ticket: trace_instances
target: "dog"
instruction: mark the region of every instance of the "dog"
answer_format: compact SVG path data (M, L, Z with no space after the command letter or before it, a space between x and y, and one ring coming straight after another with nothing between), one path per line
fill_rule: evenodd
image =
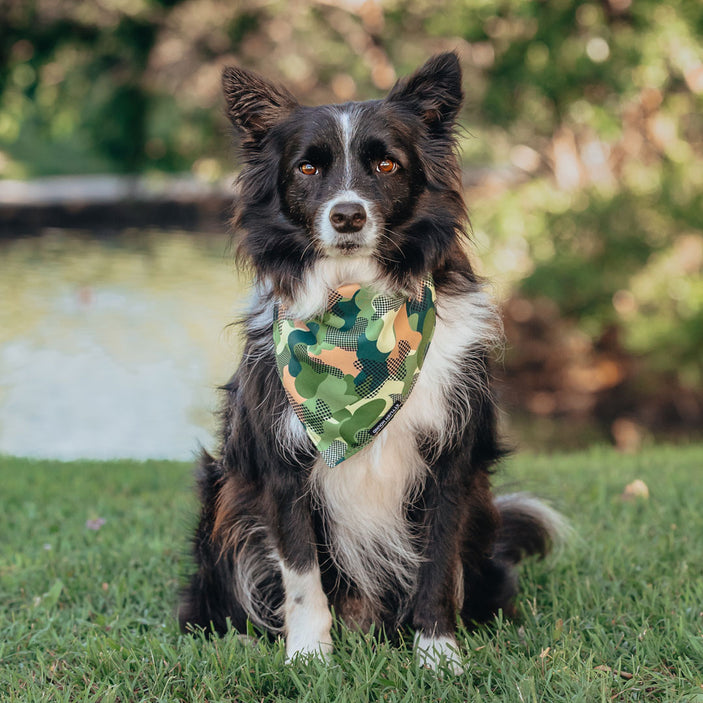
M245 344L240 366L224 390L220 446L214 456L204 451L198 472L201 512L193 543L196 568L182 594L179 616L182 629L222 634L230 628L246 634L248 622L271 636L284 635L288 660L304 654L330 655L332 612L351 627L393 634L414 629L414 651L419 664L463 670L456 640L457 613L468 627L490 620L499 610L513 615L517 581L515 566L525 555L545 555L565 526L560 514L526 493L493 497L490 484L492 469L505 452L498 437L490 359L503 334L499 318L468 258L465 243L469 226L457 156L456 117L463 100L461 67L454 52L433 56L411 76L399 80L384 99L314 107L301 106L289 91L241 68L225 67L222 78L228 116L240 136L242 159L233 219L240 260L254 271L253 302L243 322Z

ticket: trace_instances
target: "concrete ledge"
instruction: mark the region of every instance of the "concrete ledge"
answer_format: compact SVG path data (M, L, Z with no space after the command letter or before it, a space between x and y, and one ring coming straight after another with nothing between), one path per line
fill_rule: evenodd
M102 175L90 176L66 176L42 178L30 181L0 181L0 239L37 234L48 228L87 229L108 233L131 227L160 227L223 232L234 196L234 175L215 183L207 183L188 176L155 177Z

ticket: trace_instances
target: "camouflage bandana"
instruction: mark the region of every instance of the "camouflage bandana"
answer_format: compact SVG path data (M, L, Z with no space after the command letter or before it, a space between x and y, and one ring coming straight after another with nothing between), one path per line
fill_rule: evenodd
M327 465L335 466L362 449L387 425L409 396L421 368L435 329L435 290L432 277L428 275L422 280L417 297L380 294L357 284L346 285L330 293L326 311L318 317L304 321L286 318L284 306L276 308L273 329L278 372L292 407Z

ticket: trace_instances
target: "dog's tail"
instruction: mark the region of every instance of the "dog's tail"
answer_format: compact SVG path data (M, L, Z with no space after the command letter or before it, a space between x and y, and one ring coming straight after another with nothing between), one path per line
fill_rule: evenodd
M560 513L528 493L514 493L496 498L496 506L500 515L500 523L492 553L478 564L465 564L464 571L465 596L461 612L462 619L467 626L491 620L500 610L510 618L516 614L515 599L518 589L518 573L515 567L524 558L532 555L543 557L556 547L565 542L571 531L567 521Z
M494 557L512 565L519 563L524 557L536 555L543 558L553 549L562 545L568 540L572 530L565 517L542 501L527 493L514 493L497 497L495 502L501 517L501 523L494 551Z

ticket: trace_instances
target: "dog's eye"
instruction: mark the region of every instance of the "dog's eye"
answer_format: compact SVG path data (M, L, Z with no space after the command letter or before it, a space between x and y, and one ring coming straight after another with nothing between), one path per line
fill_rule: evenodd
M388 158L383 158L377 165L376 170L381 173L385 174L389 174L394 172L398 169L398 164L394 161Z
M304 162L299 166L299 170L305 175L314 175L318 173L318 169L312 164L308 162Z

